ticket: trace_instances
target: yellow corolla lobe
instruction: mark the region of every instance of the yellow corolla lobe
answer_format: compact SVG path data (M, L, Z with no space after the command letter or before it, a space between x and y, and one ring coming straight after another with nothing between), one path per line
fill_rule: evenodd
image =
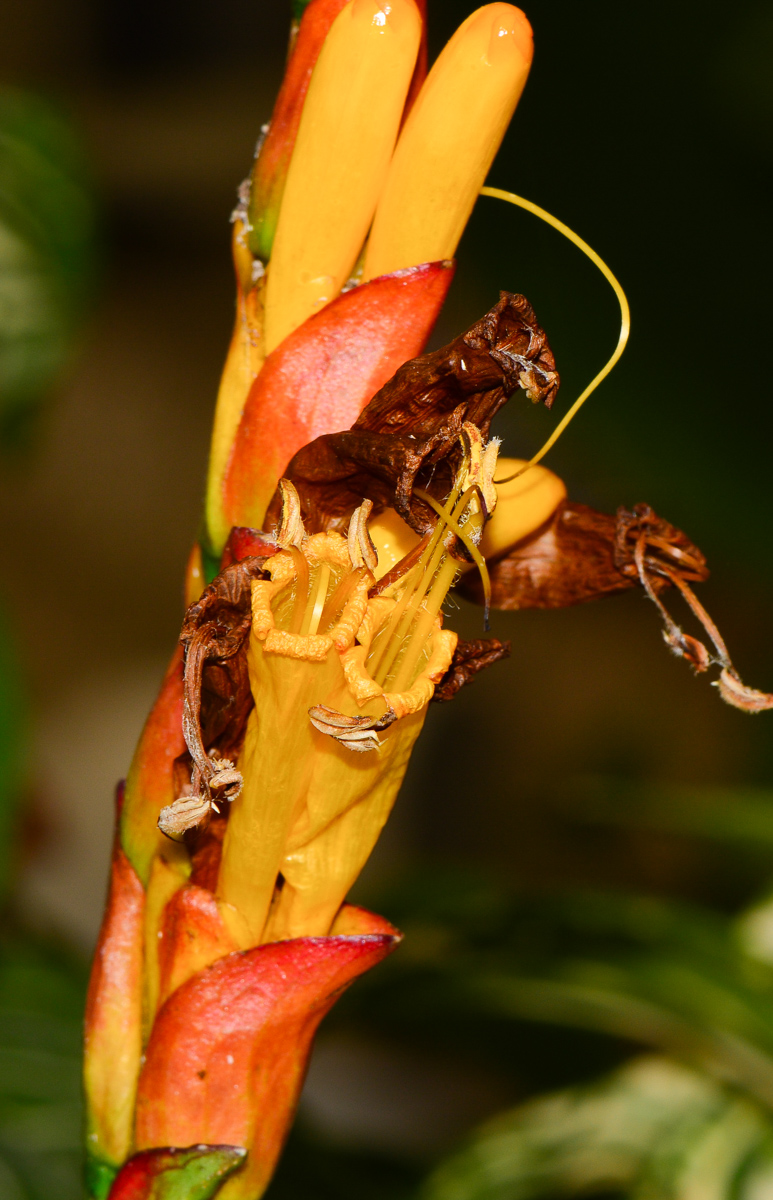
M536 465L512 481L496 485L498 499L493 515L484 528L480 548L486 558L496 558L517 542L533 533L552 516L558 506L566 497L566 486L560 478L547 468ZM499 477L506 478L527 464L525 460L499 457L497 472Z

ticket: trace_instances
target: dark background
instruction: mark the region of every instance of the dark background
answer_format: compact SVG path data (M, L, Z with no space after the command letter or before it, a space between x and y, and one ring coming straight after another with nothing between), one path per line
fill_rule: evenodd
M102 213L102 275L77 362L50 402L28 455L5 463L0 487L2 584L31 686L35 721L23 905L88 948L99 924L110 834L112 782L123 773L181 619L181 572L199 517L211 415L233 311L228 216L281 74L289 6L281 0L111 3L81 0L6 0L0 19L0 76L4 82L39 91L71 115L90 155ZM754 2L652 5L534 0L527 8L537 46L532 77L489 182L524 194L565 220L604 256L627 289L633 316L632 341L621 364L588 404L547 462L566 479L571 496L610 511L644 499L687 532L708 555L713 577L701 591L747 683L773 690L769 344L773 138L773 6ZM752 895L762 878L752 860L728 864L718 852L663 832L613 828L579 802L587 775L672 787L731 804L737 787L765 787L773 764L773 714L750 718L723 706L713 688L667 654L652 605L633 594L574 610L495 616L493 632L513 639L513 655L448 706L434 707L394 817L369 871L370 883L406 864L465 862L535 889L574 881L683 895L729 907ZM525 213L482 199L460 250L460 271L435 341L454 335L493 303L500 287L525 292L549 333L563 377L560 416L617 342L617 313L607 285L573 247ZM506 454L526 454L538 446L557 418L515 400L501 423ZM473 7L464 0L429 0L433 51ZM480 613L463 605L459 629L480 629Z

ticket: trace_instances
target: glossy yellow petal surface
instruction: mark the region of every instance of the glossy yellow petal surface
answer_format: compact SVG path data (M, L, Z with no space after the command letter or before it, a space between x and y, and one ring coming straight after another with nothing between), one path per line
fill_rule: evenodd
M367 279L424 262L451 259L528 77L532 54L531 27L520 9L505 3L493 3L478 10L465 21L448 43L430 72L401 133L379 203L367 247L364 274Z
M541 466L534 466L522 475L510 482L497 485L497 505L491 518L484 529L480 547L486 558L494 558L502 554L512 545L531 534L550 518L567 494L564 482L551 471ZM499 457L497 475L503 479L525 465L524 460Z
M321 936L328 933L340 907L368 859L395 802L414 745L426 717L426 705L417 713L402 719L383 734L381 748L361 755L346 749L328 737L313 786L291 830L281 868L284 884L273 910L263 939L269 942L302 936Z
M380 579L385 575L419 543L419 535L392 509L386 509L369 522L368 531L378 554L378 564L374 572L376 579Z

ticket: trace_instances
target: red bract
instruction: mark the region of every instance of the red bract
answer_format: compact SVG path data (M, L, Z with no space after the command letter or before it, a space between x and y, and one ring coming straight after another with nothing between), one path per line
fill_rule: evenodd
M117 1177L109 1193L109 1200L210 1200L228 1177L242 1165L245 1155L239 1147L202 1145L184 1149L163 1148L137 1154L126 1164Z
M137 1075L142 1045L142 1001L145 892L139 878L118 842L114 848L108 902L97 946L89 987L85 1019L85 1081L90 1103L87 1133L89 1154L95 1161L121 1163L130 1149Z
M156 701L148 717L126 781L125 797L120 816L121 842L143 883L147 883L152 858L160 847L168 849L168 844L156 827L158 811L174 799L172 768L173 762L185 749L182 727L183 696L182 679L183 650L179 645L173 655Z
M379 278L345 293L304 323L268 357L248 396L223 484L225 514L230 524L260 527L277 482L290 459L304 445L323 434L350 428L372 397L405 361L421 352L437 317L453 277L452 262L426 264Z
M162 925L159 952L159 1005L161 1006L177 987L217 959L234 951L238 948L224 926L219 907L212 893L205 888L191 885L183 888L173 896L166 906Z
M400 936L388 923L366 913L360 921L355 910L347 915L350 925L362 924L368 932L266 944L244 952L229 954L191 978L172 994L158 1013L147 1049L138 1089L136 1147L183 1146L197 1142L243 1146L249 1151L246 1166L226 1189L229 1200L252 1200L261 1193L276 1164L301 1089L313 1037L319 1022L346 986L392 951Z

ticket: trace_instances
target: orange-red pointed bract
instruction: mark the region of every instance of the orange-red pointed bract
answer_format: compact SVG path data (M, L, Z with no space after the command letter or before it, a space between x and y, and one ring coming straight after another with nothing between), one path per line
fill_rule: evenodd
M380 277L345 293L305 322L269 356L248 397L223 485L225 514L230 524L260 527L279 478L290 459L304 445L323 434L345 430L351 426L371 398L405 361L422 352L453 278L453 263L438 261Z
M142 1047L142 997L144 916L145 894L141 882L120 845L115 843L108 900L91 972L85 1019L84 1082L87 1106L87 1145L89 1156L98 1163L119 1167L131 1149L134 1102Z
M157 828L158 815L162 808L172 803L174 799L172 768L174 760L186 750L182 729L183 691L183 651L179 645L174 653L155 703L148 717L133 759L126 783L125 797L120 817L121 843L143 884L147 884L154 855L161 847L169 857L174 848Z
M148 1046L138 1089L136 1145L140 1149L169 1145L190 1145L196 1142L244 1146L248 1151L247 1165L223 1188L222 1200L256 1200L271 1176L300 1093L315 1030L340 993L355 978L384 958L396 945L400 936L388 923L354 913L349 926L354 930L364 923L367 933L270 943L222 958L178 988L159 1012Z
M168 903L165 911L159 950L160 970L159 1005L163 1004L176 988L217 959L231 953L238 948L229 933L222 919L217 901L209 890L190 884L177 892Z

